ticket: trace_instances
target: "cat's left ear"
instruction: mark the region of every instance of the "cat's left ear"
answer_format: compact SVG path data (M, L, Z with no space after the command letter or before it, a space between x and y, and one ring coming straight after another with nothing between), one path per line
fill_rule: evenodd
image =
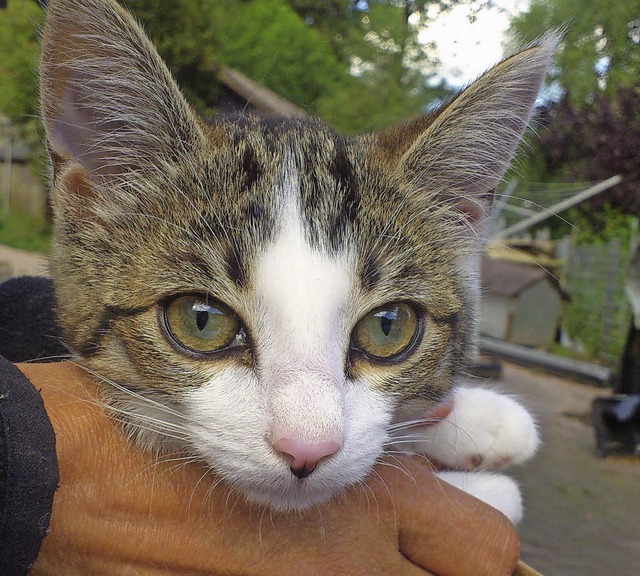
M493 191L505 173L528 124L554 50L559 40L556 35L550 36L504 60L486 73L441 109L431 114L414 120L380 135L379 143L387 151L393 150L396 156L395 167L403 180L409 180L417 193L428 197L431 204L444 202L454 207L474 229L489 213Z
M84 168L89 179L95 183L110 183L128 173L152 171L171 163L175 158L189 153L198 145L204 146L204 138L201 128L159 55L136 21L113 0L50 0L43 37L40 75L43 120L54 165L71 162Z

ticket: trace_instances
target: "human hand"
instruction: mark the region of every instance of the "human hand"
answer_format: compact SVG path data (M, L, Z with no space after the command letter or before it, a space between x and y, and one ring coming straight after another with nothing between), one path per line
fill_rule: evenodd
M518 540L509 522L495 510L435 478L425 462L417 458L395 459L378 465L365 486L357 486L326 505L301 514L282 515L247 504L198 464L182 466L182 462L158 462L134 448L96 402L98 391L88 374L70 363L19 366L41 392L57 437L60 484L54 500L51 528L31 573L35 576L53 574L57 576L133 574L137 576L204 574L283 575L403 575L436 574L441 576L510 575L518 559Z

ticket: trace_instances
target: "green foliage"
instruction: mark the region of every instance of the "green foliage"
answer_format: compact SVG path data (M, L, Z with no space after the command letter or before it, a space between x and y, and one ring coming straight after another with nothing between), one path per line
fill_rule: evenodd
M630 321L630 310L625 304L624 276L628 254L628 243L615 241L604 245L600 237L598 243L578 244L566 273L565 286L572 299L566 304L563 315L563 327L566 332L575 342L579 342L588 358L615 367L622 353Z
M540 123L544 128L538 130L539 138L532 139L531 154L520 163L520 173L526 181L591 182L605 180L616 174L620 174L624 180L613 188L591 199L586 205L590 213L598 211L607 203L618 210L631 214L640 213L640 84L635 88L619 88L611 99L602 94L596 95L591 103L580 106L570 104L567 98L548 104L540 113Z
M246 3L237 3L230 0L219 0L210 6L211 14L210 21L219 46L216 57L219 61L236 68L258 82L295 103L313 111L316 100L328 92L342 73L343 67L338 62L331 46L325 37L313 28L305 24L298 14L283 0L256 0Z
M415 61L426 57L416 40L416 32L407 25L402 7L390 2L372 3L366 13L355 10L350 0L335 0L325 3L315 3L304 0L253 0L245 3L232 0L202 0L196 3L182 1L167 5L156 0L129 0L128 5L144 23L147 31L188 96L203 111L211 113L217 96L216 67L222 65L231 66L329 123L344 134L381 128L413 115L442 91L425 88L425 79Z
M546 220L538 226L532 228L530 232L534 234L538 228L550 229L552 240L559 240L570 236L577 245L602 245L607 244L614 240L619 240L622 246L628 246L632 238L634 227L634 221L637 215L626 212L607 203L603 204L598 210L592 210L587 202L569 209L555 217ZM519 197L527 198L527 191L518 191Z
M633 231L633 222L638 216L626 213L613 207L609 204L605 204L599 211L592 211L585 207L577 207L568 211L567 218L574 225L573 232L575 240L578 244L598 245L607 244L616 239L620 241L622 247L629 247Z
M319 3L306 0L209 0L165 2L158 0L122 0L140 20L191 103L205 116L215 111L220 89L216 76L219 65L229 65L314 114L322 117L341 132L352 133L384 127L415 114L442 91L426 88L423 67L416 64L427 57L416 39L416 30L408 25L406 6L390 1L371 2L368 11L357 10L352 0L335 0ZM0 60L0 113L8 116L17 124L31 120L30 130L37 122L37 28L44 14L34 0L12 0L0 18L0 46L3 56Z
M423 63L429 59L417 40L416 30L408 26L404 10L396 3L370 3L369 11L361 14L359 20L350 29L340 46L346 62L350 63L349 74L344 74L336 88L318 103L318 114L342 131L355 132L380 129L403 120L420 112L430 101L443 94L441 89L427 87L427 78L422 72L425 68L418 65L419 60Z
M532 0L529 11L512 20L512 33L521 40L535 38L548 30L566 25L566 36L559 49L552 77L564 95L556 101L549 101L541 111L537 138L531 138L532 146L529 156L521 161L519 174L523 180L543 182L600 181L619 173L623 178L622 183L564 216L569 220L573 220L595 240L618 225L617 210L632 214L640 209L640 0L622 0L612 3L607 0ZM558 233L567 232L567 227L556 221ZM615 210L605 207L608 202Z
M161 0L124 0L123 4L132 11L142 23L146 32L167 64L190 103L203 115L211 114L215 106L218 90L215 65L216 42L210 26L210 18L207 0L195 2L184 0L165 2Z
M553 235L557 238L572 235L572 245L569 261L564 264L563 285L571 297L564 305L562 322L564 331L580 348L582 358L602 363L614 367L619 358L625 343L630 317L624 290L625 274L634 227L633 221L635 216L626 213L605 204L600 211L591 211L584 207L573 208L562 215L565 220L553 219ZM571 352L576 357L575 349Z
M43 218L38 218L34 216L16 211L12 211L9 215L0 216L0 244L4 244L16 248L43 253L48 253L50 249L51 233L50 227Z
M511 31L519 41L530 41L553 29L566 28L565 39L557 55L557 66L553 75L564 90L568 91L571 102L580 104L592 101L593 95L602 91L612 96L618 88L635 85L640 74L640 34L637 29L640 24L640 0L621 0L614 2L602 0L532 0L528 11L513 19Z
M346 77L337 89L319 100L316 104L316 113L340 133L354 134L380 130L416 114L423 102L413 99L396 84L390 82L384 85L376 86L371 86L361 79Z
M11 0L0 14L0 115L5 115L17 124L33 126L37 121L38 113L37 85L38 52L37 29L42 21L42 11L33 0Z
M339 44L349 32L360 12L355 6L356 0L324 0L320 2L316 0L288 0L288 4L302 19L308 25L321 32L334 46L337 55L340 56Z

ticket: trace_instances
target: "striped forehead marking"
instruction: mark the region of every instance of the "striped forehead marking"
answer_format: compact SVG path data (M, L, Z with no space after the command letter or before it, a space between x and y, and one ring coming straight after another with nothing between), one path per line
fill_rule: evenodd
M299 204L299 179L296 170L287 166L283 172L281 196L283 205L280 214L279 233L258 259L256 270L256 294L263 304L266 328L270 333L270 343L283 346L282 352L294 352L311 358L315 355L323 355L344 338L343 321L353 282L348 256L345 252L328 254L319 246L312 246L309 241Z

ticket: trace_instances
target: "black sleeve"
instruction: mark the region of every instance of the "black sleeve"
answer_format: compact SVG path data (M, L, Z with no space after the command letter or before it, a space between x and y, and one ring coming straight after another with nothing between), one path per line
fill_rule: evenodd
M37 557L42 541L48 530L54 492L58 483L58 470L55 452L55 436L39 393L14 365L0 356L0 575L5 576L25 576Z
M0 284L0 355L13 362L34 361L58 361L69 356L69 350L63 345L62 333L55 316L55 299L52 281L48 278L24 276L8 280Z

